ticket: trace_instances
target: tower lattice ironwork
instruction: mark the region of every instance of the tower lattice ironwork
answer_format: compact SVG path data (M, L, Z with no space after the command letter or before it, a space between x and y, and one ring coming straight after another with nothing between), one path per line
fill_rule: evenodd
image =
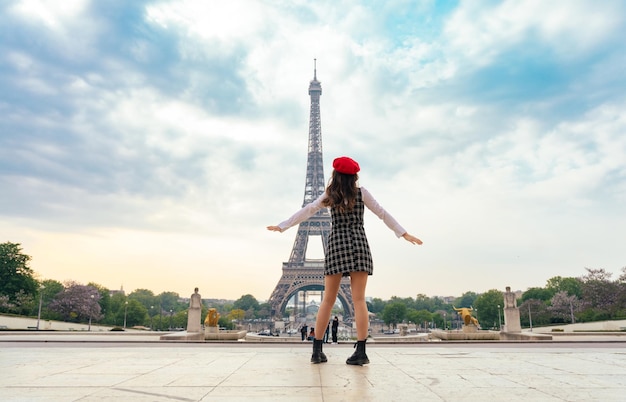
M321 237L324 252L326 252L331 226L331 217L330 212L327 208L323 208L310 218L299 225L289 261L282 264L282 275L271 296L269 302L274 316L282 316L288 301L295 295L302 291L324 291L324 259L306 259L306 253L308 244L312 235ZM303 207L318 198L325 190L325 182L324 178L320 108L320 99L322 92L321 83L317 79L315 65L314 72L314 78L310 82L308 92L311 99L308 144L308 153ZM341 282L338 298L344 308L344 321L354 315L349 278L345 277Z

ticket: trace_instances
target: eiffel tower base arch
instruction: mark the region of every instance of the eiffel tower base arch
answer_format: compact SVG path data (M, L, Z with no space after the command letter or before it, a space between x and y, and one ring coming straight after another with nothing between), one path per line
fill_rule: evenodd
M311 290L318 291L324 291L323 261L319 262L306 261L300 264L283 263L283 273L269 300L272 316L276 318L283 318L287 304L290 299L299 292ZM354 315L349 277L344 277L341 281L340 288L337 297L343 308L344 321L349 321ZM291 265L299 265L295 267Z

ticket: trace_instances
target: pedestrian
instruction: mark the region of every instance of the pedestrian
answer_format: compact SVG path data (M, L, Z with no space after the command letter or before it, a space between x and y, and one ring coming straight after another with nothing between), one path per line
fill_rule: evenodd
M398 237L402 237L413 244L422 244L421 240L410 234L388 213L378 203L366 189L357 185L359 168L359 163L346 156L337 158L333 162L333 170L331 179L324 193L314 201L306 205L288 219L275 226L267 226L268 230L281 232L306 220L324 207L330 208L332 224L325 255L324 274L324 295L316 319L317 336L313 343L312 363L326 362L327 358L322 349L322 335L327 324L339 290L342 277L349 276L357 330L357 339L356 350L345 362L351 365L361 365L369 363L365 346L368 330L368 313L365 297L365 292L368 276L373 274L373 264L370 249L363 225L364 206L369 209L382 220Z
M329 340L329 336L330 322L329 322L326 327L326 329L324 333L323 340L322 338L323 343L329 343L328 338Z
M333 344L337 344L338 342L338 336L337 338L338 333L338 329L339 321L337 316L335 316L332 322L332 326L331 330L332 336L332 342Z
M314 327L311 327L308 338L309 341L314 341L315 337L315 332Z
M301 340L304 341L305 341L307 336L308 327L305 323L300 329L301 335Z

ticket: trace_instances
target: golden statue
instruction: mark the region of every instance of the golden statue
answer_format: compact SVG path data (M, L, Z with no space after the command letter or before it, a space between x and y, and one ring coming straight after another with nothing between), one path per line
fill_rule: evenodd
M462 318L465 326L472 324L478 327L479 325L478 320L470 314L472 310L473 312L473 308L457 308L453 306L453 308Z
M204 320L205 327L218 327L218 322L220 315L215 308L210 308L208 311L205 321Z

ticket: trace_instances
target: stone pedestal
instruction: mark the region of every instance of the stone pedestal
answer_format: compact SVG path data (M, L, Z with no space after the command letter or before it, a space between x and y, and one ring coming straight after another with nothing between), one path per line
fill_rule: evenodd
M397 327L399 327L399 335L402 336L407 336L408 334L408 325L406 324L401 324Z
M521 324L520 317L519 308L515 307L504 308L504 313L505 325L502 332L513 333L521 333Z
M215 334L219 333L219 328L217 327L209 326L205 326L205 335Z
M188 311L188 315L187 332L202 332L201 323L201 309L197 308L190 308Z
M468 324L470 325L463 325L462 330L463 333L476 333L478 332L478 328L477 326L473 324Z

